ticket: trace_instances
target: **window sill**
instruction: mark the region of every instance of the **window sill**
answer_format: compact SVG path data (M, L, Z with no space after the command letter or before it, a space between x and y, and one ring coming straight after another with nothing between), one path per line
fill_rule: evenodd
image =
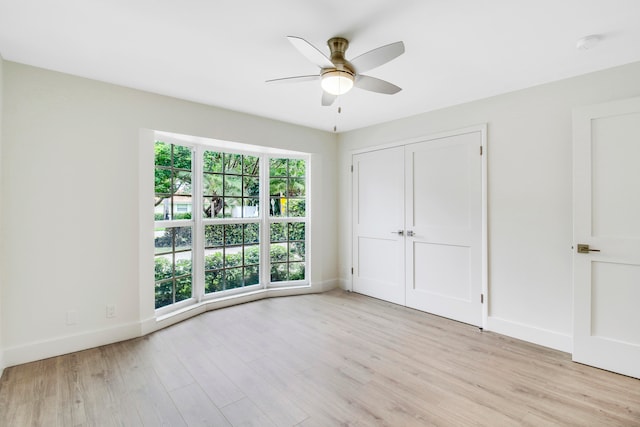
M235 294L213 299L209 299L184 306L173 311L156 316L156 325L155 330L161 329L179 322L206 312L262 299L281 296L289 296L310 293L314 292L312 288L311 284L301 284L299 285L273 287L266 289L261 289L244 293Z

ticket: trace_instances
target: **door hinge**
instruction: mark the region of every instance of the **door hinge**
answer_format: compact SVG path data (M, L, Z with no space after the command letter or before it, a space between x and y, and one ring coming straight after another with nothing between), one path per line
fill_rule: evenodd
M350 167L350 171L353 172L354 170L354 168L352 164Z
M481 294L480 301L482 303L484 303L484 294Z
M352 266L351 271L352 276L354 273L354 269Z
M480 146L480 154L482 157L483 153L483 148L484 147Z

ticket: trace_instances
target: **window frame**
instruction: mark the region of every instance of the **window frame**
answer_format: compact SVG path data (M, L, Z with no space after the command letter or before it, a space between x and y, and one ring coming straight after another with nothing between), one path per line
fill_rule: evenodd
M192 294L191 298L155 309L156 317L162 316L201 302L208 302L247 293L292 287L310 286L310 232L311 220L310 209L311 205L310 186L311 154L296 152L269 147L251 146L245 144L189 137L182 138L159 132L154 132L153 143L160 142L189 147L192 153L191 162L191 192L192 196L191 219L167 220L153 221L154 227L173 227L188 226L192 227ZM259 211L257 217L224 218L224 209L222 218L208 218L203 216L203 178L204 151L212 151L235 155L253 156L259 158ZM205 293L205 253L206 249L205 234L205 226L212 225L251 224L259 223L259 283L215 292ZM305 160L304 185L305 217L274 217L270 215L269 167L271 158ZM305 234L304 239L305 251L304 266L305 272L304 279L271 282L270 235L271 223L287 223L305 223Z

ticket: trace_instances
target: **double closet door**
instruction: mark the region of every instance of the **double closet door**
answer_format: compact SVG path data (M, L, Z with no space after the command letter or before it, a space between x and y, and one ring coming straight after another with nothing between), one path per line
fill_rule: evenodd
M482 150L484 130L479 129L416 143L357 154L353 158L353 291L474 325L482 326L483 250L483 195Z

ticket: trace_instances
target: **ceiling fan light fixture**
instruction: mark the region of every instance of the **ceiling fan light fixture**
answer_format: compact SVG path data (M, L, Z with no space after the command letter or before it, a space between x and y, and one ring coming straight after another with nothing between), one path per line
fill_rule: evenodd
M354 76L347 71L341 70L331 70L322 74L321 86L323 90L332 95L341 95L346 93L351 90L354 84Z

